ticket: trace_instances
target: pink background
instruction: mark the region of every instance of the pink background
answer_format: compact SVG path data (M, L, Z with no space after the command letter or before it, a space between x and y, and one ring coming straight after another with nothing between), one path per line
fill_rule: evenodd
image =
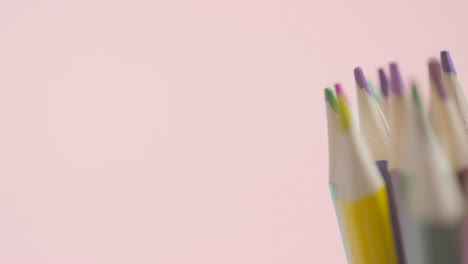
M425 90L427 85L426 63L429 56L437 56L440 49L449 49L462 80L468 78L467 4L462 1L384 1L235 1L125 1L1 0L0 9L0 263L11 264L99 264L103 263L224 264L345 263L344 256L327 183L327 154L323 88L341 80L354 102L353 68L360 64L370 79L376 80L376 67L398 60L406 77L418 77Z

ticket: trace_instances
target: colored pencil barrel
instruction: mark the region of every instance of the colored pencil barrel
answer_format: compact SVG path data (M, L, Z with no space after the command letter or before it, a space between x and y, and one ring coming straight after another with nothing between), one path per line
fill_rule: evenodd
M388 171L388 161L377 161L376 163L383 178L387 189L387 198L394 239L396 253L399 264L407 264L406 258L403 241L402 232L400 224L398 209L402 205L398 206L401 202L399 200L400 195L399 188L399 184L398 175L393 175L393 178ZM394 185L397 185L396 191ZM394 181L392 185L392 178Z
M423 225L421 229L421 239L423 246L424 259L422 263L427 264L456 264L460 263L459 231L459 226L457 225L445 227L436 225Z
M400 226L401 244L405 253L405 257L404 261L409 264L414 264L421 263L423 253L421 251L421 239L416 221L410 214L409 209L411 196L410 188L411 190L411 181L409 176L395 170L391 170L390 175L391 183L394 193L399 225Z
M347 237L349 244L350 258L352 263L367 264L392 264L397 263L391 226L387 200L386 188L382 187L375 193L361 198L355 201L347 201L341 200L339 202Z
M460 240L461 245L460 247L461 251L460 258L461 256L461 261L460 263L464 264L468 264L468 219L465 215L465 218L461 226L460 231Z

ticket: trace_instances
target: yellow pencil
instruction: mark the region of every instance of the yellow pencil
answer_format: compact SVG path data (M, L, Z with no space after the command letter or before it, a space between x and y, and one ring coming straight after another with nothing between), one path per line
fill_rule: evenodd
M370 154L359 133L357 125L353 118L341 87L336 87L337 96L340 104L339 123L339 129L337 135L338 146L337 151L346 157L335 169L341 186L337 191L337 198L347 238L351 263L360 264L393 264L397 263L389 211L385 184Z

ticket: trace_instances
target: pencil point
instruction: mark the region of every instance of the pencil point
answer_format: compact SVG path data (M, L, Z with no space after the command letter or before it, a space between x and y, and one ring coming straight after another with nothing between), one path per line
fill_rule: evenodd
M417 87L417 85L414 81L412 84L412 89L413 99L419 108L423 107L422 106L419 94Z
M380 86L382 93L385 96L383 97L388 97L389 82L385 73L383 69L381 68L377 71L379 72Z
M332 108L335 112L338 112L338 101L336 96L335 93L332 88L328 87L326 88L325 89L325 98L327 102Z
M364 89L369 95L373 96L372 92L369 87L368 83L361 68L360 67L356 67L354 70L354 74L357 85L362 89Z
M390 67L391 88L391 89L394 94L398 96L402 96L403 92L405 89L404 83L401 76L397 63L392 63L391 62Z
M446 51L441 51L440 58L441 56L441 60L442 68L446 73L451 73L455 75L456 75L456 71L454 66L450 55L448 51L444 50Z
M342 87L341 83L336 83L334 86L337 99L339 96L344 102L349 103L347 96L345 93L343 88Z
M443 99L449 98L448 97L447 91L442 78L442 74L440 64L437 59L432 58L429 62L429 73L431 82L433 82L437 91L439 96Z
M347 130L349 129L351 122L351 116L347 98L342 87L340 83L336 83L334 87L335 87L335 92L337 97L339 110L338 112L340 118L339 118L341 126L342 129Z
M380 98L378 94L376 92L375 94L374 86L371 81L368 81L367 83L369 87L372 94L372 95L378 104L380 104Z
M340 95L345 96L342 86L340 83L336 83L334 87L335 87L335 91L337 95Z

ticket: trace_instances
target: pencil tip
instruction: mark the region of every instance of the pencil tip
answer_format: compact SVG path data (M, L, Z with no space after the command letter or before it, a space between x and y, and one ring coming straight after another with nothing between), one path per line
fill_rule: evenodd
M334 85L336 94L339 95L345 96L342 86L340 83L337 83Z
M350 128L351 124L351 115L347 99L343 89L340 83L336 83L338 84L335 84L335 90L337 97L339 108L339 122L342 129L346 131Z
M428 67L429 67L429 73L431 82L434 84L438 94L442 99L444 99L448 98L447 89L446 91L442 77L441 68L440 64L437 59L431 58L433 59L430 59Z
M419 108L423 107L422 106L419 94L417 87L417 85L414 81L412 84L412 89L413 99L415 103L416 103Z
M392 93L393 93L398 96L402 96L403 92L405 89L404 83L401 76L399 68L397 63L393 62L394 63L390 63L390 73L391 87Z
M380 86L382 93L385 96L383 97L388 97L388 94L389 82L385 73L383 69L381 68L377 71L379 72Z
M447 73L451 73L456 75L456 71L454 66L450 55L448 51L447 50L441 51L440 58L441 56L441 59L442 69Z
M327 102L332 108L335 112L338 112L338 101L336 96L335 93L332 88L328 87L326 88L325 89L325 98Z
M357 85L362 89L364 89L369 95L373 96L372 92L369 87L368 83L361 68L362 67L356 67L354 70L354 74Z
M369 87L372 94L372 95L378 104L380 104L380 96L375 92L374 87L374 86L371 81L369 81L367 82Z

